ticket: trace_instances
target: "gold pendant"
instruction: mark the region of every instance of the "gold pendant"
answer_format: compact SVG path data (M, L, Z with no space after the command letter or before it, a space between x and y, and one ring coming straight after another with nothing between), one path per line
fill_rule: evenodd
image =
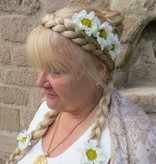
M35 160L33 164L47 164L47 160L46 155L39 155Z

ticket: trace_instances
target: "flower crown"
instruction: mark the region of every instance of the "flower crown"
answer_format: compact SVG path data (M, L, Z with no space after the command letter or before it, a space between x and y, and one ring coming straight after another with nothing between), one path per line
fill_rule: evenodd
M86 10L82 10L81 12L77 13L76 13L72 16L71 23L75 24L76 25L89 36L96 38L97 41L100 46L102 51L105 50L110 56L113 61L114 61L116 57L120 52L120 43L117 35L113 33L113 29L111 25L106 21L105 21L102 25L98 18L93 11L88 14L87 14Z

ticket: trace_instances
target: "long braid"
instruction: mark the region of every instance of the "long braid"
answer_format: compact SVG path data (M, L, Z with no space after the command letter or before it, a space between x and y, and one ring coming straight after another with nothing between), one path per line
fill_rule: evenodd
M55 119L59 112L54 110L50 110L52 111L47 112L44 117L43 121L42 121L37 125L36 129L31 132L32 136L31 145L27 147L28 148L22 150L22 151L17 147L14 153L13 152L9 159L6 163L7 164L11 164L15 163L19 160L30 150L32 146L36 144L41 137L47 132L49 125L51 125L55 120Z
M111 95L113 91L113 79L114 75L113 72L111 72L106 75L107 77L106 81L103 82L104 85L103 86L104 89L103 96L99 102L99 108L97 111L95 121L93 126L92 131L90 135L88 140L92 139L96 139L99 141L101 137L101 133L105 126L106 120L106 118L108 114L110 101L111 101ZM112 11L109 9L104 9L102 13L104 14L107 19L108 22L113 26L114 30L118 35L119 36L121 36L122 30L123 32L123 27L122 22L124 18L120 13L121 12L116 11ZM107 64L107 59L105 60L104 58L104 62L105 61L107 65L109 62Z
M106 81L105 87L104 88L104 92L102 97L99 102L99 108L96 113L95 121L93 125L91 134L90 135L88 140L93 139L95 139L99 141L101 137L101 133L103 130L105 126L106 116L107 118L108 110L109 110L108 107L110 103L110 100L113 89L113 82L112 75L113 77L112 73L109 78Z

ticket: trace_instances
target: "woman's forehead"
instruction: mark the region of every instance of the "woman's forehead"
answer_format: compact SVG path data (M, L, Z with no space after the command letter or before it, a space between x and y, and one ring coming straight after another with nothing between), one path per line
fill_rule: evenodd
M82 71L82 68L85 62L84 61L84 50L79 46L74 43L70 40L55 32L49 29L46 29L40 26L33 32L29 40L28 41L28 51L30 48L30 61L31 59L33 65L35 65L40 68L45 69L52 69L54 68L73 72L74 70L72 69L81 69Z

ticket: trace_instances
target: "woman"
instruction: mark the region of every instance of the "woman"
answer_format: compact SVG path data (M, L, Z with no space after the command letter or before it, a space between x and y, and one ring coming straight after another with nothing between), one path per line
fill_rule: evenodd
M27 45L29 53L29 57L33 64L39 67L39 71L38 78L36 83L38 87L43 88L45 98L42 102L36 114L29 127L28 131L25 131L18 136L18 147L6 163L31 164L43 164L47 163L62 164L103 164L110 163L114 164L119 163L137 163L154 164L156 160L156 129L153 123L144 112L119 94L113 87L113 73L115 68L114 63L115 58L119 51L120 44L118 38L122 29L122 22L123 18L119 12L107 9L101 12L93 8L70 8L65 8L52 14L48 14L42 19L41 24L30 34Z

